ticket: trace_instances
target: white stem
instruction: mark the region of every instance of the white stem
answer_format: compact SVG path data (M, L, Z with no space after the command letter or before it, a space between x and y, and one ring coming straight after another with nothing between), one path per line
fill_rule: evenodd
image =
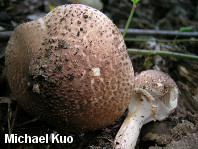
M114 144L114 148L117 149L134 149L140 132L141 128L144 123L146 119L152 115L151 108L151 104L147 102L143 101L139 99L137 100L136 98L135 102L136 101L134 104L134 99L132 99L130 104L129 106L131 110L132 108L131 112L130 109L128 115L126 118L116 136Z
M131 118L127 116L127 117L124 122L116 136L115 141L115 149L131 149L135 148L136 143L140 132L140 130L143 124L141 121L142 120L134 119L132 116Z

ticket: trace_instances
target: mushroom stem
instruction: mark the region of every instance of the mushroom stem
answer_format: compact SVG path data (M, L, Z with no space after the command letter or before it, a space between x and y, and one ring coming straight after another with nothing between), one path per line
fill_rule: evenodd
M147 118L151 117L153 113L151 109L152 109L152 106L150 102L143 96L143 100L138 99L137 101L138 96L142 96L137 94L132 98L136 98L137 99L132 99L129 106L129 112L126 118L116 136L115 141L115 149L131 149L135 148L136 143L142 126L144 125L147 120ZM136 103L133 102L136 101Z

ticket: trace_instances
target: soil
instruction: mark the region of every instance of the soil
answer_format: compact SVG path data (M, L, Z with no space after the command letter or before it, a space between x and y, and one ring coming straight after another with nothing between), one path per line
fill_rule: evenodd
M136 74L144 70L151 69L160 70L170 75L177 84L180 91L178 106L174 112L164 121L151 122L143 126L137 142L136 149L158 149L162 148L169 149L175 148L182 149L196 149L198 145L198 61L173 57L161 56L149 56L134 54L130 56ZM24 148L31 149L41 149L45 148L52 149L109 149L113 148L113 143L115 136L127 114L127 110L121 117L110 126L106 128L92 132L76 134L63 134L59 131L60 135L73 136L74 142L70 144L56 144L51 143L45 144L4 144L4 135L9 133L21 135L27 134L33 136L41 136L47 134L56 133L56 129L42 121L27 114L20 106L15 99L11 99L11 92L4 74L5 62L4 53L8 40L2 38L0 41L0 149L13 148L20 149ZM185 1L179 0L172 0L166 1L160 0L156 1L148 0L141 0L137 6L130 28L168 30L178 30L183 27L188 27L192 31L198 31L198 1L192 0ZM61 0L57 1L51 0L2 0L0 3L0 32L11 31L19 24L29 21L33 18L38 18L49 11L49 4L58 5L72 2L72 0L68 1ZM198 42L193 42L165 43L146 41L148 42L126 42L128 48L156 50L175 52L198 55ZM120 28L124 28L131 10L132 4L130 0L103 0L104 7L102 11ZM154 39L168 39L173 40L177 37L161 36L156 36L128 35L126 37ZM185 37L178 36L177 39L181 39ZM193 36L187 38L192 40Z

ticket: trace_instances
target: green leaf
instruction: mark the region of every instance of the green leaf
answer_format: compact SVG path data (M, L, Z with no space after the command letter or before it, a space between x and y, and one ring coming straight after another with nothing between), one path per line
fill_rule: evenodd
M54 6L52 4L48 4L48 7L50 11L54 9Z
M180 28L180 32L187 31L194 31L194 28L192 26L188 26L186 27L182 27Z
M141 0L131 0L131 2L133 2L135 4L139 2Z

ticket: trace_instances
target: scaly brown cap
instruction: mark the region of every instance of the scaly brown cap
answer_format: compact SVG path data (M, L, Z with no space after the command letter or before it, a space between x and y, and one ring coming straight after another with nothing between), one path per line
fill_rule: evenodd
M134 74L132 64L129 58L123 38L118 29L109 18L99 11L93 8L79 4L59 6L38 20L22 24L15 29L11 37L6 50L6 61L7 77L13 96L21 105L24 109L35 116L39 116L63 131L86 131L98 129L107 126L120 117L127 107L132 94L134 83Z

